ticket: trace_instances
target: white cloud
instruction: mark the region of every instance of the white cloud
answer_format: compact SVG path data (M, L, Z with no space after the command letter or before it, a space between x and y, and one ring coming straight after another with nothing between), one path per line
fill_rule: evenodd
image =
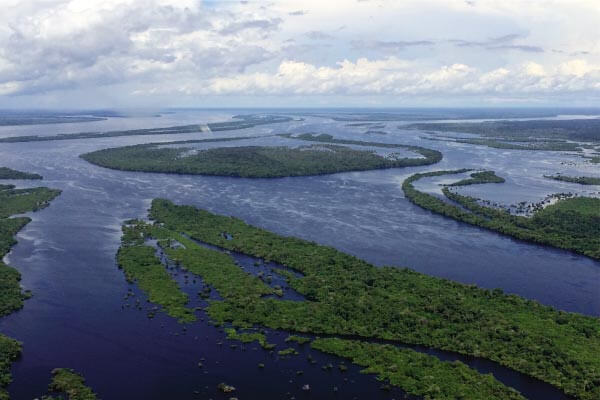
M427 70L424 66L416 63L391 57L379 60L360 59L355 62L344 60L334 67L318 66L307 63L287 60L281 63L277 71L271 74L267 73L240 74L224 78L214 78L207 83L198 85L194 89L187 87L188 94L208 95L212 94L225 95L337 95L341 94L352 95L473 95L504 94L511 96L538 94L556 95L565 92L576 92L588 90L597 90L600 76L600 65L583 64L578 60L554 66L547 72L538 64L530 62L517 66L513 69L501 68L490 71L482 71L474 67L462 64L455 64Z
M0 106L10 105L23 96L33 100L68 92L77 106L85 103L93 92L114 93L114 97L133 104L154 97L169 104L193 104L197 98L228 98L234 96L296 96L323 97L400 96L406 99L424 97L453 99L460 96L506 98L537 96L558 101L575 95L595 99L600 98L600 35L596 29L600 16L600 3L596 0L472 0L375 0L358 2L354 0L304 0L300 9L297 2L279 0L266 5L263 1L203 3L199 0L0 0Z

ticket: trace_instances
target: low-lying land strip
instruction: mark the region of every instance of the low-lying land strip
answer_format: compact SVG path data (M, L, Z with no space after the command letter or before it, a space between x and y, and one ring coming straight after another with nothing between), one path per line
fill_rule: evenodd
M543 120L521 121L501 121L446 123L415 123L402 128L423 130L429 133L436 132L470 133L479 135L479 138L470 138L446 136L424 137L429 140L446 141L476 145L481 145L501 149L528 150L561 151L582 151L582 147L594 148L600 141L600 119L581 119L577 120ZM596 143L597 144L579 144L580 141Z
M582 176L576 177L561 175L544 175L545 178L561 181L580 184L585 185L600 185L600 177L594 177Z
M460 132L478 134L486 137L499 138L510 140L521 141L527 139L568 140L600 142L600 118L596 119L584 119L562 120L498 121L455 123L417 123L409 125L405 128L433 131L452 132Z
M600 323L597 318L562 312L521 297L503 294L501 290L487 290L421 274L408 269L379 268L329 247L290 237L284 237L246 224L238 219L217 215L188 206L178 206L166 200L153 200L150 216L155 222L131 221L125 227L121 252L134 254L149 238L164 242L175 240L183 246L163 246L166 255L218 291L223 300L209 300L207 311L213 321L219 324L230 323L239 328L265 327L301 333L353 336L360 342L315 342L324 350L351 359L412 394L433 395L425 386L431 376L440 383L434 398L459 398L467 385L470 398L519 398L515 392L489 377L478 373L461 364L441 362L432 356L415 354L390 347L372 347L361 342L377 339L422 345L489 359L558 387L566 393L587 400L596 399L600 393ZM229 255L197 244L189 238L284 265L303 275L287 274L289 286L305 297L308 301L289 301L272 298L273 289L257 277L242 270ZM412 375L399 365L405 359L412 361ZM153 263L141 259L140 266Z
M452 183L446 186L465 186L474 184L495 183L504 183L505 179L496 175L494 171L483 171L479 172L475 172L470 174L470 178L465 179Z
M14 215L38 210L47 206L55 197L59 195L61 191L44 188L16 189L11 185L3 185L0 189L0 317L7 315L23 307L23 301L29 296L28 292L23 292L19 283L21 276L17 270L3 263L2 259L16 242L14 237L31 219L27 217L10 217ZM11 381L10 368L13 361L17 358L21 351L21 343L0 334L0 399L7 399L8 395L4 389ZM13 171L21 174L28 175L17 171Z
M42 179L42 176L38 174L19 171L15 170L5 167L0 167L0 179L16 179L31 180L35 180Z
M376 142L351 140L345 139L337 139L328 134L322 134L316 135L307 133L294 136L287 134L281 134L278 136L289 138L313 142L343 145L351 145L386 148L399 148L415 152L423 156L419 158L402 158L403 166L417 166L434 164L442 160L443 156L439 151L418 146Z
M127 130L103 132L85 132L73 134L63 134L43 136L36 135L28 136L17 136L0 138L0 143L30 142L49 141L63 140L86 139L104 138L128 136L153 135L170 135L188 133L202 132L202 126L198 124L176 126L161 128L154 128ZM250 128L256 126L290 121L291 117L277 116L240 115L242 116L234 116L235 120L225 122L209 123L205 125L212 131L224 131Z
M513 215L506 211L480 205L475 198L458 194L447 186L442 189L443 194L449 199L457 203L462 207L457 206L432 195L417 190L413 184L421 178L462 173L467 170L455 170L451 171L439 171L415 174L404 181L402 187L407 198L416 205L437 213L457 220L488 229L523 240L552 246L576 252L600 260L600 198L579 197L564 199L535 212L532 217ZM495 178L488 182L497 182Z
M524 399L519 393L501 384L491 375L483 375L459 362L450 363L441 361L433 357L407 349L403 349L392 345L368 343L355 340L347 340L336 338L320 338L312 342L311 347L324 352L351 359L353 363L366 367L363 373L373 373L410 393L432 399L445 399L450 400L459 398L468 399ZM428 368L414 368L425 364Z
M380 169L432 164L439 161L442 156L439 152L419 147L391 144L337 140L328 135L319 136L301 136L297 139L319 142L323 143L297 147L278 146L274 147L264 146L225 147L202 150L195 150L189 147L166 147L156 144L151 144L105 149L81 155L82 158L96 165L114 169L132 171L225 176L252 178L271 178L328 174L341 172ZM382 156L373 151L353 149L342 144L349 144L378 147L407 149L422 155L424 157L399 157L396 153Z
M52 380L48 388L50 392L58 394L58 397L48 396L43 396L41 400L96 400L97 396L90 387L89 388L86 384L85 378L74 370L66 368L57 368L52 371ZM66 395L66 398L65 398L61 395Z

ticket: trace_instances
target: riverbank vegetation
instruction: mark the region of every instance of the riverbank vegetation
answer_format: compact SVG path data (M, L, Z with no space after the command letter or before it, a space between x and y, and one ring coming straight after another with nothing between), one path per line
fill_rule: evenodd
M505 179L496 175L494 171L481 171L479 172L475 172L470 174L470 178L464 179L453 183L446 186L465 186L474 184L495 183L504 183Z
M16 179L31 180L35 180L42 179L42 176L38 174L19 171L15 170L5 167L0 167L0 179Z
M53 393L57 393L57 397L43 396L41 400L96 400L97 396L91 388L86 385L85 378L74 370L66 368L57 368L52 371L52 380L48 390Z
M351 171L358 171L430 164L441 160L441 153L429 149L408 147L425 157L399 158L393 155L382 156L371 150L358 150L335 144L323 144L303 146L293 148L283 146L271 147L261 146L227 147L199 150L186 147L160 147L156 145L144 145L107 149L84 154L80 157L92 163L104 167L121 170L133 171L226 176L250 178L271 178L328 174ZM403 148L408 146L394 145L388 145L384 147Z
M454 205L435 196L419 191L414 187L413 183L422 178L427 177L462 173L466 170L456 170L452 171L439 171L416 174L405 180L402 187L407 198L415 204L429 210L453 219L491 230L523 240L552 246L576 252L600 260L600 198L577 197L564 199L535 212L532 217L513 215L506 211L480 205L478 199L458 194L447 186L442 189L444 195L461 206Z
M292 134L281 134L278 136L299 140L341 145L350 145L385 148L397 148L412 151L421 155L423 157L417 158L407 158L397 159L396 162L400 162L402 167L427 165L434 164L442 160L443 156L439 151L418 146L376 142L341 139L337 139L328 134L321 134L317 135L306 133L295 136L290 135Z
M492 360L515 370L545 381L578 398L588 400L595 399L600 393L600 323L597 318L562 312L521 297L503 294L501 290L487 290L421 274L408 269L379 268L329 247L290 237L285 237L248 225L237 219L213 214L187 206L177 206L166 200L153 200L150 215L155 224L137 223L143 237L160 240L173 239L184 245L177 248L165 247L165 253L170 259L196 274L220 294L221 300L210 300L207 312L216 324L230 323L239 328L265 327L299 333L338 335L351 335L362 340L383 339L400 343L417 344ZM288 275L288 284L308 301L289 301L267 297L273 290L257 277L236 266L232 258L225 253L199 246L189 238L230 250L277 262L303 274L299 276ZM437 368L427 361L420 368ZM222 235L228 231L229 239Z
M400 387L409 394L421 396L427 399L452 400L456 399L483 400L525 399L518 392L501 384L491 375L481 374L460 362L444 362L428 355L386 344L367 343L355 340L347 340L336 338L318 338L311 343L311 347L321 351L350 359L354 363L367 368L361 372L377 374L378 379L388 381L393 385Z
M600 178L596 177L581 176L577 177L568 176L562 175L544 175L545 178L561 181L580 184L585 185L600 185Z
M0 334L0 400L9 400L9 395L5 389L10 383L12 379L10 371L12 363L20 356L22 348L21 343L4 335Z
M189 300L188 296L180 290L175 281L171 277L161 262L156 256L156 248L140 243L138 234L142 234L135 225L125 228L121 247L117 255L117 262L124 272L127 280L131 283L135 282L142 290L146 292L150 301L162 306L166 313L184 323L192 322L196 320L193 310L187 307Z
M522 121L514 120L456 123L417 123L409 125L405 128L430 131L453 132L459 132L476 134L487 137L519 141L525 139L540 139L555 140L559 139L566 140L600 142L600 119L573 119L571 120L534 120Z
M585 142L600 143L600 119L579 119L577 120L541 120L519 121L498 121L447 123L415 123L402 128L422 130L434 135L423 138L430 140L445 141L476 145L482 145L499 149L528 150L555 151L582 151L583 147L594 148L594 145L588 145L577 142ZM439 132L460 133L467 133L479 135L479 138L470 138L438 135Z
M4 185L0 190L0 317L7 315L22 308L24 300L30 295L23 291L20 285L21 276L17 270L5 264L2 260L16 242L14 237L31 219L27 217L11 217L15 215L38 210L47 206L55 197L59 195L61 191L44 188L16 189L11 185ZM10 369L12 362L21 354L21 343L0 334L0 399L7 399L8 395L4 389L11 381Z
M274 349L277 345L270 343L268 343L265 334L258 332L237 332L235 328L226 328L225 332L227 336L227 339L240 341L243 343L249 343L257 341L263 349L268 350Z

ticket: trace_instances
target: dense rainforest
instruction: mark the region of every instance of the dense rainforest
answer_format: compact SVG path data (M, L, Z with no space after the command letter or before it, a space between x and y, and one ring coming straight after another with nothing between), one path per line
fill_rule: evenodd
M167 256L217 290L222 300L210 300L207 312L215 323L230 323L239 328L261 326L303 333L351 336L365 340L380 339L427 346L490 359L521 372L541 379L580 399L595 399L600 393L600 324L596 318L558 311L514 295L504 295L501 290L487 290L421 274L408 269L379 268L329 247L290 237L285 237L248 225L237 219L213 214L187 206L177 206L166 200L153 200L150 215L155 224L131 220L124 228L123 244L118 255L119 264L131 280L139 279L154 301L163 301L167 312L183 321L193 321L195 317L184 300L172 305L179 290L173 285L158 281L169 280L169 276L158 272L161 263L152 247L145 244L146 239L157 239ZM388 347L366 347L343 342L321 344L316 347L352 359L414 394L434 395L413 385L415 378L433 375L444 381L440 386L446 392L438 398L458 398L457 388L476 380L471 389L480 392L470 398L518 398L510 389L498 383L485 385L479 380L490 377L459 373L464 368L438 362L409 353L404 354ZM290 287L305 297L307 301L287 301L269 297L276 291L259 278L240 269L228 254L197 245L192 239L275 262L303 274L299 276L284 270L276 271L287 277ZM414 360L417 376L406 377L404 370L383 370L404 357ZM381 357L371 358L364 355L380 352ZM171 247L173 240L182 245Z
M402 187L407 198L412 202L426 209L463 222L485 228L523 240L549 245L583 254L591 258L600 259L600 198L579 197L564 199L543 209L536 211L532 217L513 215L507 211L480 205L478 199L461 195L447 186L442 189L442 193L450 200L456 202L460 207L437 197L417 190L413 183L424 177L447 175L466 172L466 170L455 170L453 171L439 171L415 174L404 181ZM487 182L494 183L500 182L492 176Z
M408 128L423 130L428 130L448 132L461 132L478 134L482 136L516 140L529 138L548 139L565 139L579 141L583 141L600 142L600 119L575 119L571 120L536 120L520 121L516 120L456 123L417 123L409 125Z
M81 157L91 163L108 168L131 171L158 172L227 176L250 178L270 178L327 174L342 172L402 167L437 163L441 158L441 153L420 147L366 142L356 142L324 140L322 135L314 139L324 144L293 147L278 146L274 147L258 146L226 147L198 150L188 147L166 147L153 144L106 149L84 154ZM383 156L371 150L354 149L340 144L356 144L367 146L408 149L422 155L413 157L400 157L394 153ZM307 137L298 137L303 140L312 140Z

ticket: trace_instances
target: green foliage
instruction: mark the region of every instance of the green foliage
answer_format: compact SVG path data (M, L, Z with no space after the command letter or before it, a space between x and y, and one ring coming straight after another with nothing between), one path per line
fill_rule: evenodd
M434 196L419 191L414 188L413 183L421 178L426 177L466 172L466 170L457 170L453 171L440 171L416 174L405 180L402 187L407 198L412 202L426 209L457 220L488 229L523 240L557 247L583 254L592 258L600 259L600 198L571 198L562 200L537 212L530 218L512 215L505 211L479 205L476 199L453 192L447 186L442 190L446 197L460 204L462 208L444 201Z
M296 349L292 348L286 348L286 349L279 351L278 350L278 355L281 356L286 356L297 355L299 354Z
M20 275L15 269L8 266L0 261L0 316L7 315L21 308L23 304L24 296L19 285ZM16 243L14 235L31 220L28 218L0 218L0 260L7 254L12 246Z
M141 244L124 241L117 255L117 260L119 265L123 270L129 282L136 282L141 289L147 293L150 301L161 305L169 315L184 323L194 322L196 318L191 308L186 307L189 300L187 295L180 290L177 284L168 273L161 262L156 256L156 250L152 247ZM124 231L128 231L137 230L137 227L123 227Z
M15 170L5 167L0 167L0 179L22 179L35 180L42 179L42 176L34 173L23 172ZM1 187L0 190L4 190Z
M477 145L481 145L497 149L518 150L557 151L581 151L579 143L556 141L550 141L546 142L540 141L523 142L522 140L504 141L492 139L468 139L454 138L453 140L445 139L447 141L452 141L458 143Z
M0 190L0 316L7 315L22 308L27 295L23 293L19 283L21 278L17 270L3 263L2 259L16 242L14 236L31 220L27 217L8 218L13 215L38 210L48 205L50 201L60 194L60 191L44 188L22 189L16 189L11 185L5 185ZM10 383L11 379L10 371L11 363L17 358L21 351L21 343L0 334L0 388L4 388ZM0 390L0 400L8 399L8 395L4 389ZM21 176L17 179L25 179Z
M0 400L6 400L9 398L8 394L4 389L11 381L11 377L10 370L12 362L14 362L21 353L22 345L13 339L0 334Z
M380 380L387 380L393 385L400 387L409 394L421 396L427 399L452 400L456 399L475 400L487 400L524 399L518 392L501 384L491 374L485 375L479 373L460 362L443 362L435 357L407 349L398 348L391 345L366 343L353 340L346 340L335 338L320 338L312 342L311 347L324 352L351 359L355 363L367 368L361 372L377 374Z
M477 172L470 174L471 178L458 181L446 186L464 186L473 184L496 183L504 183L505 179L496 175L494 171L484 171L480 172Z
M584 185L600 185L600 178L596 177L589 177L585 176L575 177L560 175L544 175L545 178L561 181L576 183Z
M11 215L40 210L48 206L50 202L61 193L59 190L55 190L42 187L37 188L23 189L8 189L0 191L0 218L5 218Z
M66 396L65 400L96 400L97 396L92 389L87 386L84 377L71 369L65 368L57 368L52 371L52 381L49 387L50 391L67 395ZM54 400L50 397L43 397L43 400ZM64 398L60 396L57 398L53 398L56 400Z
M408 128L449 132L461 132L478 134L484 136L497 138L522 140L524 138L533 138L554 140L561 139L591 141L600 142L600 119L578 119L574 120L537 120L519 121L515 120L491 121L472 123L420 123L408 125Z
M243 343L250 343L256 341L260 344L262 348L266 350L271 350L277 346L274 344L268 343L265 335L261 333L257 332L247 333L248 332L241 333L237 332L234 328L227 328L225 330L228 339L233 340L241 341Z
M331 135L325 134L315 135L307 133L292 137L290 134L282 134L278 136L302 140L316 142L335 144L365 146L387 148L400 148L413 151L423 156L423 158L405 158L394 160L402 164L398 166L417 166L434 164L442 160L443 156L439 151L416 146L387 143L385 143L340 139L336 139Z
M215 288L223 298L240 303L251 302L264 296L274 294L274 290L258 278L240 269L229 255L200 246L184 236L158 226L152 226L146 228L152 237L160 240L169 239L177 240L184 247L176 248L163 248L170 259L185 266L187 270L194 274L201 276L205 284L209 285Z
M600 322L595 318L561 312L514 295L504 295L501 290L486 290L420 274L407 269L377 268L357 258L328 247L290 237L284 237L246 224L238 219L216 215L187 206L177 206L166 200L153 200L150 214L157 224L147 230L158 239L170 237L184 244L185 249L166 249L192 272L198 274L221 294L223 301L211 301L207 312L216 323L230 322L241 327L260 325L275 329L316 334L349 335L365 338L377 338L422 345L490 359L521 372L539 378L581 399L592 400L600 395ZM203 247L203 253L195 253L199 247L186 236L211 244L282 264L304 274L300 278L288 276L290 286L308 300L303 302L264 298L270 289L257 278L233 267L231 258L215 271L210 253L223 254ZM564 204L560 207L563 213L573 211ZM223 235L226 231L233 237L228 241ZM589 204L588 211L593 214L593 204ZM441 175L449 172L432 173Z
M0 316L4 316L20 309L23 307L23 302L26 298L26 296L22 291L20 286L21 274L15 269L8 266L1 261L0 262Z
M299 344L304 344L310 342L312 339L306 337L295 335L289 335L285 340L285 342L295 342Z
M384 147L407 147L425 156L425 158L403 158L383 157L372 151L358 150L343 146L326 144L322 145L303 146L298 148L250 146L242 147L226 147L195 151L187 147L171 148L159 147L155 145L141 145L107 149L84 154L80 157L94 164L109 168L131 171L158 172L244 177L249 178L269 178L326 174L342 172L389 168L429 164L439 161L441 154L432 150L407 146L388 145Z

